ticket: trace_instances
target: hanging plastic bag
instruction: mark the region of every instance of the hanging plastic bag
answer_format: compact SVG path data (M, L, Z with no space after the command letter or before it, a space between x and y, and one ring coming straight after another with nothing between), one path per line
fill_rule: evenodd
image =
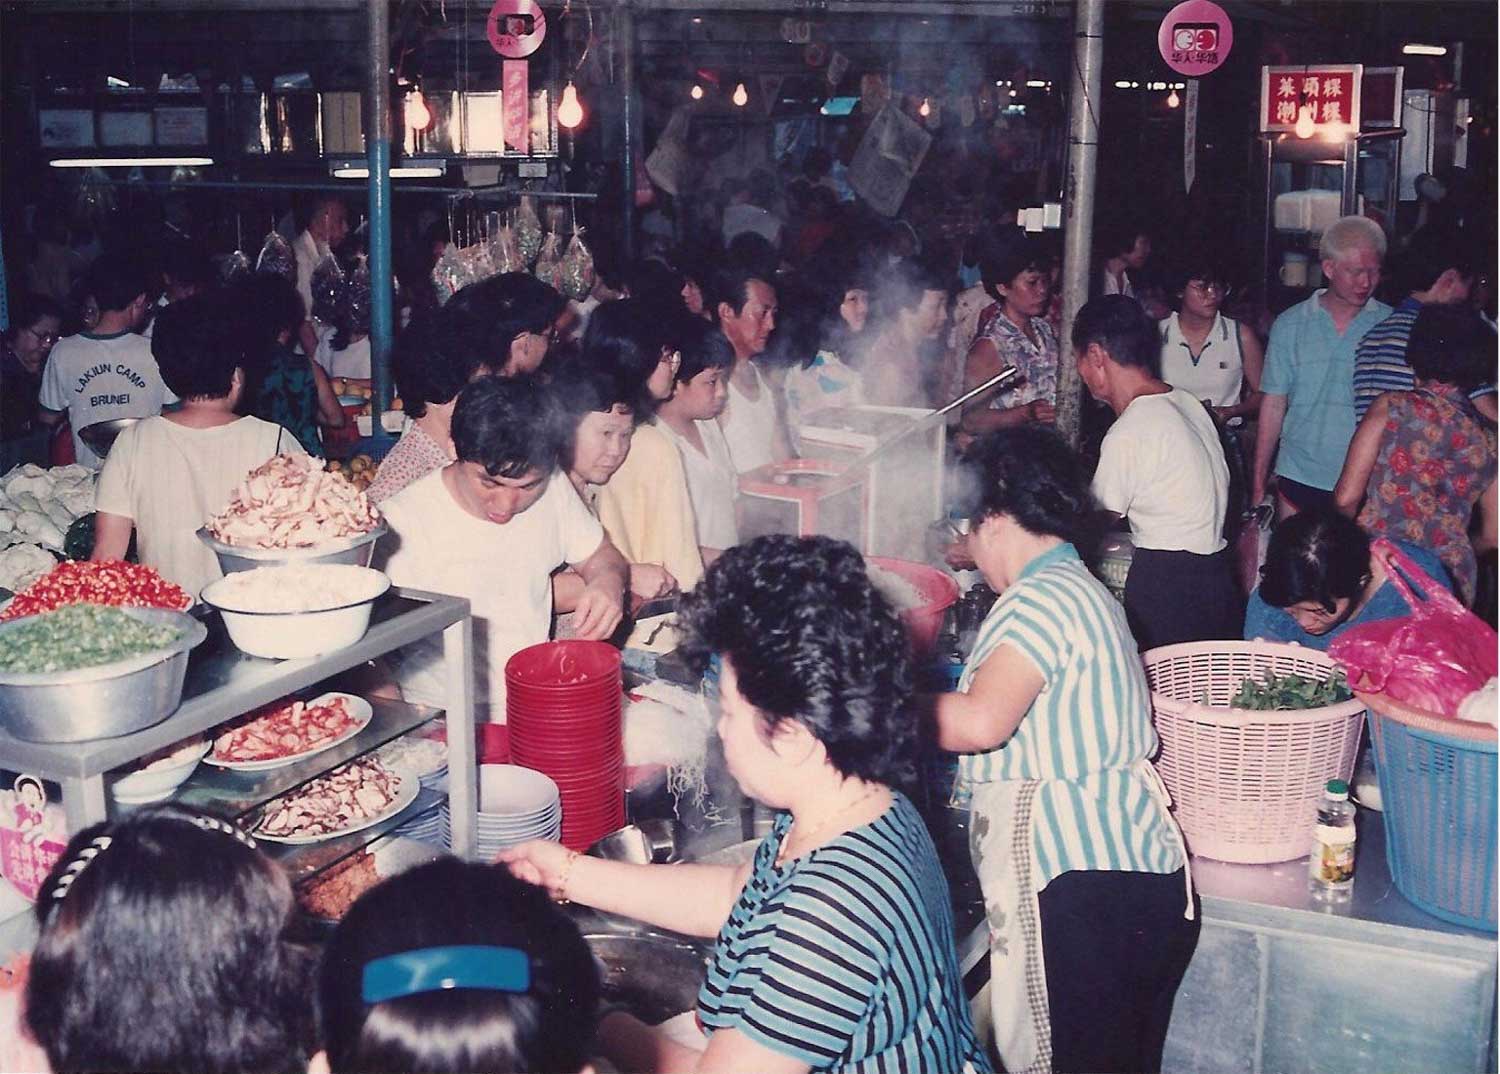
M431 278L439 305L444 304L464 286L467 273L456 246L450 242L435 264L431 274Z
M279 275L293 283L297 281L297 266L295 256L289 243L277 232L273 230L267 235L255 264L255 272L260 273Z
M595 281L595 268L592 253L582 240L582 228L575 231L563 256L562 269L562 291L569 297L578 301L584 301L592 291Z
M314 268L310 278L310 287L312 299L311 316L329 325L336 322L338 312L345 299L346 279L345 274L337 259L330 254L323 257Z
M563 288L563 265L560 238L555 232L547 235L537 259L533 272L536 278L561 292Z
M348 277L345 303L346 323L350 334L367 335L370 330L372 299L372 286L370 272L365 258L361 255L358 263Z
M236 248L233 252L226 256L220 266L220 277L225 284L233 284L254 273L253 268L248 257L243 250Z
M1444 586L1430 578L1392 543L1379 539L1372 544L1372 557L1382 564L1389 580L1412 608L1411 616L1353 626L1329 645L1328 654L1344 668L1350 685L1359 691L1380 693L1433 714L1454 716L1465 699L1497 674L1497 632L1463 606ZM1411 585L1419 586L1426 597L1417 597Z
M519 253L523 264L530 265L538 256L543 244L544 232L534 204L534 199L528 196L522 196L515 224L515 231Z
M526 266L521 257L518 243L513 225L508 219L492 232L490 238L491 260L498 273L525 271Z

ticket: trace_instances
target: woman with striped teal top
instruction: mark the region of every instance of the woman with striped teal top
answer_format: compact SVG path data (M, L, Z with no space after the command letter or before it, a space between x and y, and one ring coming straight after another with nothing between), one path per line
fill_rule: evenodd
M999 597L980 630L955 694L939 695L936 710L939 745L961 755L959 789L972 795L971 855L983 889L991 931L991 999L997 1049L1007 1071L1158 1071L1173 998L1195 947L1199 928L1183 843L1150 759L1157 749L1145 676L1122 608L1088 570L1070 541L1093 506L1077 458L1056 434L1035 426L992 433L976 450L981 495L968 542L973 560Z
M604 1017L598 1033L605 1056L622 1070L872 1074L982 1074L991 1068L976 1038L959 972L949 890L934 846L918 813L898 787L914 777L918 729L906 706L912 695L904 629L895 611L873 585L859 552L832 539L771 536L727 550L680 606L687 650L700 661L719 656L722 712L718 728L728 769L746 794L782 812L745 866L626 864L577 855L555 844L531 842L501 855L519 877L548 887L554 895L717 942L695 1012L705 1045L698 1051L621 1012Z

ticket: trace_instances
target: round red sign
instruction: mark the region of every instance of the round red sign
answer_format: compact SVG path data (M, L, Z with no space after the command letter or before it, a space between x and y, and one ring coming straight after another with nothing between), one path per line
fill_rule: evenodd
M1229 55L1233 41L1233 30L1229 17L1219 5L1209 0L1185 0L1170 11L1161 24L1158 34L1159 52L1170 68L1184 75L1198 77L1215 71Z

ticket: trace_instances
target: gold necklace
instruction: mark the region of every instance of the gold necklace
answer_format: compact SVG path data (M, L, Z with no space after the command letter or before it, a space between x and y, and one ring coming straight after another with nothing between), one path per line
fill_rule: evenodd
M787 852L797 838L809 845L808 850L817 848L809 843L812 836L820 835L836 821L886 789L884 785L877 784L806 831L798 831L796 819L784 837L776 859L776 865L781 866L792 856Z

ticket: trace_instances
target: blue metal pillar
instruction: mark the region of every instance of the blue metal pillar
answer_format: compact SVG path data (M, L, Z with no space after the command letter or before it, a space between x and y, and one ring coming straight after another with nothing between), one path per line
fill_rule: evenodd
M367 118L365 124L368 168L369 218L369 265L372 289L371 321L372 405L373 436L382 437L381 417L392 399L391 355L394 332L391 233L391 129L389 51L389 0L367 0L368 55Z

